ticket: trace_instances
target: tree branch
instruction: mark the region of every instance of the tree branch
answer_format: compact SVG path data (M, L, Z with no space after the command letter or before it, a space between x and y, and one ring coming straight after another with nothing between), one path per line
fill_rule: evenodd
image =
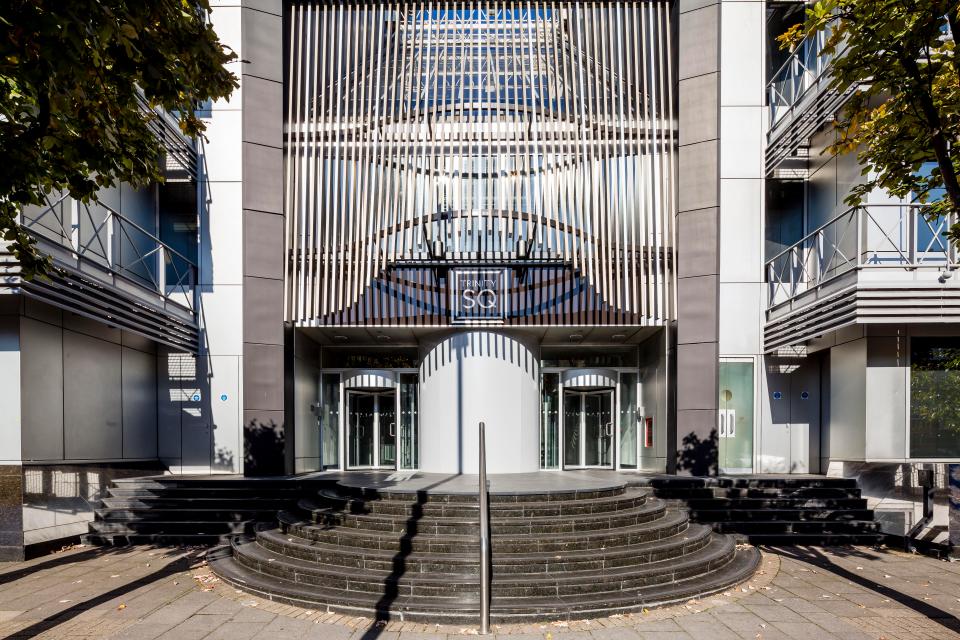
M942 123L939 112L931 97L931 90L923 86L922 75L917 63L910 55L906 54L900 57L900 61L904 68L913 79L916 85L914 98L929 126L933 151L939 167L945 190L953 208L954 212L960 212L960 182L951 158L947 139L943 132Z

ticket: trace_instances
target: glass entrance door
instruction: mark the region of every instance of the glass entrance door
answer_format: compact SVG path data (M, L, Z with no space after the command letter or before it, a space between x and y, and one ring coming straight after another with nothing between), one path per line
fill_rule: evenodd
M391 390L383 392L347 391L348 459L348 468L396 468L396 408L395 392Z
M564 467L569 468L598 467L611 468L613 460L613 390L587 391L573 391L567 390L564 394L563 414L564 424Z

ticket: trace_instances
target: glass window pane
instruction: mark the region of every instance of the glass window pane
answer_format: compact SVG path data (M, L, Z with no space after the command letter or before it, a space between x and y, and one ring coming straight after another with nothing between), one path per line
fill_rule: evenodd
M558 456L559 438L559 373L544 373L542 377L542 392L541 403L542 404L540 454L541 468L550 469L558 468L559 464Z
M619 422L620 444L620 467L625 468L637 468L637 382L637 373L620 373L620 411Z
M910 416L910 458L955 458L960 456L960 338L913 338L911 342Z
M319 417L321 432L321 452L323 468L339 468L339 412L340 374L323 374L321 387L321 412Z
M418 409L417 404L417 396L418 378L417 374L400 374L400 433L401 439L400 446L401 456L400 469L419 469Z
M753 362L721 362L719 370L720 374L720 390L718 419L719 461L720 471L730 473L750 473L753 469L754 393Z

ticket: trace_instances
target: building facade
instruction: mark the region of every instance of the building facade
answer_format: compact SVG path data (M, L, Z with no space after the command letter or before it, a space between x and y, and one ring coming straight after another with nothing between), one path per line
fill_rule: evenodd
M841 203L861 174L854 158L825 156L831 118L847 98L829 90L830 67L813 40L792 53L778 51L774 37L802 17L802 3L754 0L650 0L643 2L213 2L212 20L223 41L239 53L240 88L229 100L202 106L208 139L195 145L158 126L167 146L168 181L145 193L120 188L92 210L63 198L23 217L71 280L22 283L9 259L3 292L5 404L18 410L3 429L4 524L0 544L12 549L77 534L110 478L151 471L264 475L359 469L468 473L476 471L478 423L486 423L491 473L591 468L691 474L814 473L857 476L894 533L947 521L943 498L929 523L923 521L919 470L932 469L936 487L946 487L945 463L960 461L960 419L944 400L959 385L951 363L957 343L955 254L915 205L880 195L852 210Z

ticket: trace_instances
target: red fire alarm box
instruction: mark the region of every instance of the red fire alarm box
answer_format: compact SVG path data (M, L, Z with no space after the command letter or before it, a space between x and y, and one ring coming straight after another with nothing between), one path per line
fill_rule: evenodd
M653 447L654 445L653 418L648 416L644 420L644 447Z

